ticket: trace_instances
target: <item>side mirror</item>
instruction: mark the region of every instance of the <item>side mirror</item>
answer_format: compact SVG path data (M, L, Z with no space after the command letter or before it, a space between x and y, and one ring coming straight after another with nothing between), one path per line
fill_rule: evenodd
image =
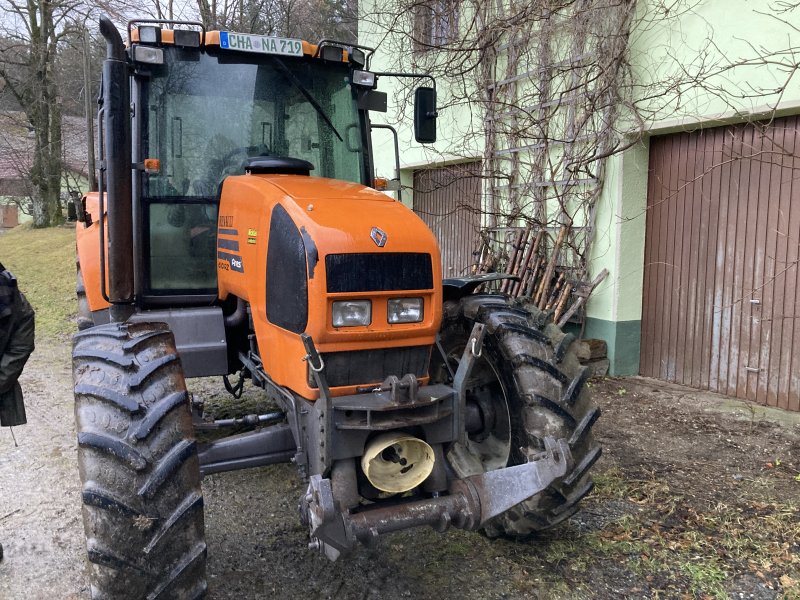
M418 143L432 143L436 141L436 120L438 115L436 108L436 89L428 87L420 87L415 90L414 113L414 124L415 138Z

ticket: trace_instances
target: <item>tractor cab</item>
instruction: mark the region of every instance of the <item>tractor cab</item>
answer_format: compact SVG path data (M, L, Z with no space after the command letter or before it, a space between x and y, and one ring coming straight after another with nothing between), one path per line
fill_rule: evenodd
M175 333L187 376L226 374L239 367L242 342L249 333L241 304L252 310L255 330L264 322L266 248L271 237L270 217L275 206L299 208L297 237L284 252L305 248L297 263L308 263L303 285L316 290L315 261L326 258L314 250L328 247L332 254L355 252L362 237L370 247L385 253L406 246L420 250L420 239L428 240L422 252L438 259L436 243L418 219L395 215L406 209L356 201L350 214L341 214L350 199L373 198L375 181L371 143L370 111L386 111L387 95L376 90L378 75L430 79L428 75L369 72L369 48L324 39L316 45L300 40L204 29L200 23L131 21L126 47L114 25L100 23L109 44L100 100L101 154L100 192L86 196L77 233L87 325L117 320L166 321ZM419 141L435 141L435 88L422 86L415 91L415 127ZM371 245L370 230L388 228L387 222L397 229L388 247ZM312 182L309 186L279 183L254 189L255 178L293 177ZM306 301L291 301L299 315L330 293L321 288ZM337 231L348 232L364 216L363 236L348 235L330 245L325 241ZM318 229L316 241L308 232L325 218L325 202L330 204L331 214L345 219ZM308 190L308 198L287 204L289 189ZM304 210L319 200L317 213ZM407 239L422 227L422 238ZM377 197L394 205L386 195Z
M304 174L373 185L367 105L375 106L374 75L363 71L366 51L352 46L330 42L314 45L298 40L227 32L166 29L144 23L130 30L132 65L131 102L135 109L132 127L133 163L139 167L132 182L134 202L141 208L134 213L133 231L140 232L136 292L144 306L204 304L214 300L217 288L217 223L220 185L226 177L243 174L254 165L278 173L298 173L296 164L286 158L308 162Z

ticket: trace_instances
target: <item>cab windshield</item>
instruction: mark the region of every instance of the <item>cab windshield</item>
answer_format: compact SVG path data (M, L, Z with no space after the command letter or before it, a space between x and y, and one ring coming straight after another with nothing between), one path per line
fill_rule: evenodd
M257 156L292 157L306 160L315 165L311 175L362 182L361 130L347 65L312 59L268 56L252 57L247 54L219 51L215 54L172 47L165 49L165 64L153 67L150 76L143 82L142 157L160 159L160 173L144 176L143 193L144 198L175 197L213 197L225 176L244 173L244 160Z
M141 122L141 159L159 159L158 173L143 174L141 181L142 225L145 260L143 285L145 296L204 295L216 293L216 266L217 196L220 184L226 176L243 174L245 161L253 156L302 158L315 166L312 175L356 182L363 182L365 170L361 128L354 93L349 84L348 65L305 58L248 55L244 53L164 47L165 65L155 65L140 79L141 101L138 110Z

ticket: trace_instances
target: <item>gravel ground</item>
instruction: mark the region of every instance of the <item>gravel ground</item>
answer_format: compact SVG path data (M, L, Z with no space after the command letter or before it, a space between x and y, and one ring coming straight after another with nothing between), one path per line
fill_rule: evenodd
M405 598L483 599L488 598L800 598L800 521L797 514L800 482L800 415L746 406L715 395L641 379L593 381L596 399L605 412L595 429L605 451L596 471L599 488L569 523L528 541L490 540L478 534L453 530L441 535L425 528L387 537L375 550L364 549L334 564L306 549L306 533L299 523L296 504L304 487L290 465L210 476L204 480L211 599L284 598L400 599ZM69 343L40 342L23 377L29 424L15 429L17 448L8 429L0 429L0 539L7 555L0 565L0 599L88 599L69 363Z

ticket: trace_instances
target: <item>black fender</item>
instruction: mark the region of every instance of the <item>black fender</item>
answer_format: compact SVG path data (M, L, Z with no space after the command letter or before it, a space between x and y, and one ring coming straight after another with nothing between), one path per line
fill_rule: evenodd
M486 282L508 279L515 281L521 280L518 276L506 273L489 273L444 279L443 282L443 301L453 300L457 300L465 296L470 295L482 284Z

